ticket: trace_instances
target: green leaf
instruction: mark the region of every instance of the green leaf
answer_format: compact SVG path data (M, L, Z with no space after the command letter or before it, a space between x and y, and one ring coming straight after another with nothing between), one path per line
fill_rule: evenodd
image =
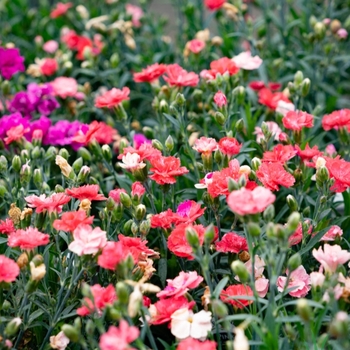
M158 263L158 274L160 279L163 286L165 286L165 283L167 275L167 260L165 258L161 258Z
M225 287L226 285L229 280L229 278L228 277L224 277L217 285L214 291L213 296L216 299L218 299L221 292Z
M37 318L41 316L44 312L43 310L39 309L37 310L32 313L31 314L28 321L29 324L33 324L31 323Z
M175 118L168 114L164 113L163 114L166 118L167 119L174 125L177 130L180 130L180 125L179 121L175 119Z

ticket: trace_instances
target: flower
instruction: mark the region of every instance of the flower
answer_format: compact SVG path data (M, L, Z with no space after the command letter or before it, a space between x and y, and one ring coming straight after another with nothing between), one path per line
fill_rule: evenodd
M141 25L140 19L142 18L144 14L142 9L138 6L131 4L127 4L125 5L126 11L126 13L132 16L132 23L134 27L140 27Z
M271 163L263 162L256 173L257 177L262 183L265 187L273 191L279 189L279 185L283 186L287 188L293 186L295 182L295 178L291 174L286 171L281 163Z
M220 139L218 144L219 148L220 151L224 154L231 156L235 155L239 153L242 145L234 138L232 137L224 137Z
M102 251L102 253L98 258L98 265L106 269L113 270L115 270L117 266L120 262L124 261L128 255L128 253L125 249L123 243L119 241L120 242L107 242Z
M282 292L285 290L292 289L294 290L289 291L289 295L299 298L304 297L307 295L311 288L311 283L310 276L306 272L305 268L301 264L297 269L290 273L288 281L288 285L286 286L287 281L287 277L279 276L276 283L278 291ZM288 269L285 273L289 274Z
M227 105L227 99L225 95L219 90L214 96L214 103L220 108Z
M317 261L322 265L326 272L331 274L335 272L338 266L343 264L350 260L350 253L346 250L342 250L339 245L334 245L325 244L323 248L319 246L319 250L313 249L312 254Z
M119 204L120 202L120 194L123 193L127 193L125 189L114 189L109 192L109 198L112 198L116 204Z
M59 46L58 42L54 40L50 40L46 42L45 42L42 47L45 52L52 54L56 52Z
M129 96L130 90L128 87L123 87L122 91L121 89L114 88L106 92L102 95L97 97L95 102L95 106L99 108L105 108L103 107L111 108L119 105L123 102L121 101L129 100Z
M140 199L146 191L145 187L139 182L137 181L132 184L131 193L131 195L134 197L138 197L138 199Z
M42 233L36 228L29 227L24 230L20 229L13 232L8 236L8 241L7 243L9 247L20 247L20 249L31 250L39 246L48 244L50 240L50 235Z
M311 159L316 156L322 156L323 154L318 148L318 146L316 145L311 148L310 147L308 143L305 146L304 150L300 150L302 149L297 145L295 145L295 148L297 152L297 154L301 159L305 161L306 160Z
M346 29L345 28L341 28L337 31L336 35L337 34L340 39L346 39L348 37L348 33Z
M270 89L266 88L262 88L258 93L259 100L258 102L266 106L272 110L276 110L276 109L280 100L288 103L292 103L291 102L282 92L272 92Z
M167 69L167 66L163 64L155 63L154 65L148 66L140 71L142 72L134 73L133 76L134 80L136 83L147 82L152 83L158 79L158 78L164 74Z
M68 337L66 337L63 331L61 331L55 336L51 336L50 339L50 345L52 349L63 350L65 350L68 345L70 341Z
M55 58L46 58L44 59L43 59L40 65L40 69L43 75L48 76L50 76L54 74L58 69L58 64Z
M172 156L167 157L161 156L162 157L152 159L151 162L152 168L149 170L154 173L149 177L160 185L171 184L177 183L176 182L175 176L180 176L185 174L189 172L187 168L180 166L180 159Z
M327 131L332 129L336 129L336 130L342 127L347 127L349 130L350 124L350 109L343 109L341 110L335 111L330 114L324 116L322 120L322 127Z
M211 331L212 327L211 318L211 312L202 310L195 314L187 308L183 308L174 312L171 316L171 332L176 338L181 339L185 339L191 337L196 339L205 340L209 331Z
M286 145L278 144L278 145L274 147L272 151L268 151L264 152L262 161L265 162L278 162L282 164L283 164L295 156L297 152L291 145Z
M52 86L54 95L57 96L62 97L60 98L65 99L68 97L75 97L78 91L78 85L76 79L72 78L64 77L58 77L49 84Z
M186 236L186 228L191 228L197 233L199 240L201 246L204 241L204 237L205 229L203 225L196 225L180 224L172 231L168 238L168 248L171 252L177 256L185 258L189 260L193 260L194 258L192 254L193 253L192 248L187 241Z
M295 106L294 104L290 102L286 102L282 100L279 100L277 104L276 111L276 112L280 114L284 117L286 116L288 112L293 111L295 111Z
M85 316L90 314L96 311L100 315L103 309L108 305L112 305L116 299L116 294L114 286L111 284L105 288L98 284L94 284L96 285L91 286L90 291L91 291L92 299L86 296L83 300L83 306L77 309L77 314L80 316Z
M13 127L7 131L7 137L5 138L4 139L6 145L10 144L15 141L17 142L21 140L23 137L25 133L29 132L30 129L28 128L24 128L22 124L19 125L14 127Z
M72 171L72 167L69 164L66 159L59 155L56 155L55 162L55 164L59 166L62 173L65 177L69 178Z
M103 122L92 121L88 127L88 129L82 128L78 129L72 139L72 141L76 142L82 145L89 145L92 141L96 140L98 143L107 144L111 143L117 133L117 131L108 125Z
M50 197L46 197L45 193L39 196L33 195L25 197L26 202L27 202L29 207L32 208L36 208L36 212L39 213L46 211L50 213L55 212L60 213L62 210L62 206L68 203L71 199L71 198L63 193L53 193Z
M235 327L234 332L236 334L233 342L233 350L249 350L250 348L248 339L245 335L244 331L245 330L240 327Z
M312 287L314 288L321 287L323 284L326 278L326 276L322 273L323 271L322 265L319 272L314 272L310 273L310 282Z
M133 135L133 142L134 146L136 149L140 148L141 145L145 143L151 144L152 142L151 140L147 139L145 135L138 133Z
M196 271L191 271L187 273L183 271L179 272L179 276L172 280L167 278L167 285L163 291L157 293L157 297L161 299L162 298L173 297L177 298L184 295L191 289L197 288L202 281L203 281L203 277L199 276Z
M233 232L228 232L222 237L221 241L216 242L215 245L216 250L220 252L227 253L235 253L237 254L242 251L248 251L248 247L247 240L243 237Z
M98 193L99 189L99 185L87 185L76 188L66 189L66 194L67 194L72 197L80 200L80 201L84 199L88 199L91 201L95 200L98 201L106 200L106 199L103 195Z
M198 350L196 349L205 350L216 350L216 342L210 340L200 341L193 338L189 337L179 343L176 349L177 350Z
M135 348L128 346L139 337L140 332L138 328L134 326L130 326L125 320L121 319L118 327L112 326L109 327L108 331L101 336L99 344L101 350L124 350L129 349L131 350Z
M302 111L290 111L283 117L282 121L285 128L295 131L300 131L304 127L309 128L313 127L313 119L314 119L313 115L307 113Z
M255 288L259 296L259 297L264 298L266 295L268 291L269 284L269 280L265 278L263 274L264 270L264 268L266 265L263 259L262 259L257 255L255 255L254 273L255 281ZM252 276L252 259L249 259L245 264L246 268ZM235 278L239 280L237 277Z
M130 154L137 153L140 157L140 161L147 160L151 162L153 159L157 158L157 159L162 156L162 153L158 150L152 147L152 145L147 143L143 143L138 149L131 147L125 147L123 151L123 154L118 155L118 159L122 159L127 153L132 153Z
M243 52L238 55L233 57L232 60L236 65L238 67L245 70L253 70L258 69L261 65L263 61L259 56L252 56L250 51L245 51L247 52Z
M12 220L7 218L8 219L2 220L0 220L0 233L3 234L9 234L15 231L15 229L14 224Z
M192 40L187 42L185 47L185 51L187 50L195 54L197 54L201 52L204 49L206 45L204 41L202 40L194 39Z
M123 154L122 163L120 162L118 163L120 167L133 172L137 170L139 170L145 167L147 165L141 161L140 160L140 156L136 153L126 153L128 154L124 155Z
M206 155L208 155L217 150L218 149L218 145L215 139L213 138L208 138L203 136L195 141L194 145L195 146L191 147L199 153L202 153Z
M226 1L227 0L205 0L205 4L208 9L212 11L221 8L222 6Z
M0 73L4 78L8 80L11 79L14 74L18 72L24 72L25 68L24 63L23 65L24 59L20 54L19 49L15 48L11 48L7 49L0 47Z
M20 273L20 269L16 262L9 258L8 258L4 255L0 255L0 283L4 282L6 283L10 283L15 281L17 277Z
M68 247L71 251L80 256L85 255L95 254L106 245L107 241L106 232L97 227L93 229L90 225L84 224L80 224L73 232L74 241L70 243Z
M338 226L337 225L333 225L325 234L321 239L321 241L334 241L337 237L341 237L343 234L343 230Z
M240 284L238 285L232 285L221 291L220 298L223 302L230 304L236 308L241 309L242 309L246 306L247 306L253 302L254 301L246 299L243 297L249 296L253 296L253 292L251 288L250 287L245 285ZM234 297L238 297L237 299Z
M153 325L157 325L169 322L171 319L171 315L176 311L183 308L192 309L196 303L193 301L189 302L184 296L177 297L179 298L171 297L164 299L162 299L153 304L149 307L149 310L151 317L150 323Z
M61 2L57 3L56 7L51 11L50 16L53 20L54 19L63 15L68 11L68 9L72 7L73 5L74 4L70 2L66 3L62 3Z
M177 225L181 223L191 223L198 219L198 218L204 214L206 208L202 209L200 205L194 201L190 200L185 200L185 201L179 204L177 210L175 215L174 213L174 221L175 225Z
M233 191L228 195L227 201L228 205L233 212L239 215L250 215L260 213L264 211L270 204L274 203L276 197L269 189L259 186L252 190L248 190L244 187L239 190Z
M176 86L180 87L189 86L193 86L193 87L197 85L199 81L199 77L196 73L192 72L188 72L180 66L177 64L170 64L172 65L168 65L164 76L164 80L169 83L170 86Z
M167 209L167 210L158 214L153 215L151 218L151 226L152 228L156 228L160 227L161 228L166 229L170 228L177 218L171 209Z
M338 156L335 158L326 158L326 168L328 169L331 179L332 177L335 181L333 185L330 189L336 192L342 192L346 190L350 185L350 162L343 160ZM320 159L321 157L317 158Z
M56 230L60 230L70 232L72 232L81 224L89 225L93 223L94 217L94 216L87 217L85 211L83 210L77 210L79 211L66 212L62 214L61 219L57 219L53 222L53 226Z
M289 246L297 245L298 244L302 241L304 234L304 232L308 232L306 233L311 234L312 230L312 226L310 222L310 220L305 220L304 224L300 222L296 230L293 234L289 236L288 240Z
M222 57L221 59L215 60L210 63L210 69L212 70L208 71L215 77L218 74L224 75L226 73L231 76L237 74L239 71L239 67L232 60L227 57Z

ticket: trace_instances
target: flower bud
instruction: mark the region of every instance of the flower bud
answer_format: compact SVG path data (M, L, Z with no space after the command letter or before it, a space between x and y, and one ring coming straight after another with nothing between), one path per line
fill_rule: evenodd
M289 272L289 273L292 272L298 268L301 264L302 263L300 254L298 253L294 253L289 259L287 264Z
M228 315L228 309L226 305L220 300L216 299L214 299L211 303L213 314L215 315L219 318L223 318Z
M61 193L65 192L65 190L62 186L57 184L55 187L55 192L57 193Z
M136 286L130 296L128 306L128 313L129 317L133 318L136 317L140 310L142 304L143 296L141 291L139 287L137 286Z
M117 68L118 65L120 61L120 57L119 57L118 53L113 53L110 58L111 67L113 68Z
M153 147L160 151L163 151L164 148L160 141L156 139L153 139L152 142L152 147Z
M142 204L139 204L136 208L135 212L135 216L138 221L141 221L144 217L146 213L146 206Z
M317 22L314 27L315 34L316 38L320 40L324 38L326 32L326 28L325 24L321 22Z
M162 99L159 104L159 108L162 113L168 113L169 111L169 105L167 101L163 99Z
M6 336L10 338L14 336L18 331L22 322L22 321L19 317L15 317L17 318L12 319L6 326L4 333Z
M261 231L261 230L258 224L257 224L253 222L249 222L247 225L247 229L248 233L252 236L258 237L260 235Z
M0 305L0 310L2 310L6 311L10 309L11 307L11 303L7 300L5 300L2 305L1 307Z
M31 167L26 163L27 164L23 164L20 171L20 178L24 185L30 182L32 172L31 171Z
M214 226L215 225L211 224L206 228L204 235L204 243L208 245L212 243L215 237L215 231Z
M339 311L335 316L335 317L332 321L329 328L329 331L332 336L332 337L339 338L343 338L341 337L347 338L348 336L348 332L349 320L348 315L347 313L343 311Z
M36 266L34 262L32 260L30 263L31 278L33 281L37 281L37 282L44 278L44 277L46 274L46 268L45 264L41 263L40 265Z
M226 121L226 117L220 112L216 111L218 112L215 112L215 119L219 125L224 125Z
M321 185L329 179L329 172L326 166L321 166L317 169L316 174L316 182L320 185Z
M116 292L118 299L118 301L122 304L127 305L129 300L129 289L127 285L123 282L118 282L116 285Z
M56 157L57 153L57 149L55 147L51 146L51 148L50 146L46 152L45 157L48 161L52 161Z
M133 220L131 219L129 220L125 223L123 228L125 235L130 235L131 233L131 227L133 223Z
M240 185L234 180L231 178L229 178L228 181L228 188L229 192L236 191L234 190L238 190L240 189Z
M303 321L307 322L311 321L313 317L311 308L310 307L307 300L303 298L302 298L297 301L297 311L300 317Z
M174 147L174 143L173 138L169 135L165 142L165 146L169 153L170 152L172 151Z
M244 87L242 86L237 86L232 92L233 96L237 98L238 103L241 104L244 102L246 91Z
M28 262L28 257L27 253L22 253L18 258L16 262L17 264L20 268L21 269L27 266Z
M296 87L300 87L299 86L302 82L304 78L303 73L301 71L297 71L295 75L294 76L294 85L295 83Z
M243 133L244 131L244 121L242 118L238 120L235 125L236 131L236 132Z
M0 198L4 197L7 192L7 190L4 186L0 184Z
M85 329L86 333L91 336L93 335L96 327L94 321L90 319L89 319L86 324Z
M90 154L89 150L84 147L80 147L77 153L78 155L79 156L83 158L83 160L88 162L91 161L92 157L91 152Z
M341 27L341 22L339 20L336 19L332 20L332 21L330 25L331 31L335 34Z
M272 221L274 219L275 215L275 208L273 204L272 204L268 206L263 213L263 217L265 221Z
M142 128L142 130L145 136L149 139L153 139L154 137L153 129L149 127L146 126Z
M130 196L126 193L122 192L120 194L120 200L124 207L128 208L131 207L132 203Z
M20 157L17 155L15 155L12 160L12 167L15 172L19 173L21 169L22 164L21 161Z
M55 160L56 166L57 164L60 168L63 175L68 178L73 179L74 179L75 175L73 170L72 168L67 161L67 158L60 156L62 155L57 155ZM80 157L79 159L81 159ZM64 152L63 153L64 155Z
M84 165L85 166L82 166L80 170L77 178L78 182L83 183L86 181L88 176L89 176L90 172L90 168L88 166Z
M247 283L250 279L250 275L248 270L246 266L240 260L236 260L231 264L231 268L233 272L237 275L241 283Z
M150 220L143 220L140 224L139 229L140 233L144 236L145 236L149 233L150 227Z
M186 100L183 94L179 93L176 96L175 102L179 107L183 106L186 102Z
M292 213L293 212L298 210L298 205L295 198L293 197L295 196L290 195L289 194L286 198L287 203Z
M308 94L310 90L310 88L311 82L309 78L305 78L307 79L304 79L301 85L301 93L303 97L306 97Z
M8 166L8 162L6 158L2 155L0 157L0 173L2 173L6 171L7 171Z
M200 247L200 243L198 235L195 229L191 227L187 227L185 231L186 239L190 246L195 250L196 250Z
M242 174L239 179L238 182L240 188L245 187L247 183L247 181L246 176Z
M101 149L102 149L102 154L104 159L109 162L112 160L112 154L111 149L109 145L105 144L106 145L103 145Z
M66 337L71 341L74 342L78 342L80 338L80 332L74 327L70 325L66 324L64 324L61 329Z
M72 165L72 167L75 173L79 173L80 170L83 165L83 160L80 156L77 160L76 159Z
M34 184L38 187L36 188L41 188L43 180L41 170L39 169L35 169L33 175Z
M292 232L294 232L297 228L299 224L300 220L300 213L296 212L293 212L289 217L287 223L287 228Z
M254 157L251 162L251 166L254 171L257 171L261 165L261 160L259 158L255 157Z
M223 157L223 156L220 150L216 150L214 153L214 159L217 164L220 165L222 161Z
M59 156L60 156L66 160L68 160L69 156L69 151L68 153L67 149L63 148L61 148L59 152Z
M133 222L131 226L131 231L134 236L138 236L137 235L139 232L139 228L137 223L135 222Z

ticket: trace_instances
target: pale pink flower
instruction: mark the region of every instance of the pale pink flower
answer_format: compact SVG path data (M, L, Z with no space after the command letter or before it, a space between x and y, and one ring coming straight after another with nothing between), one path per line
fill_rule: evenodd
M219 90L214 96L214 103L220 108L227 105L227 99L225 95L225 94L221 93L223 92Z
M255 288L258 294L261 298L265 297L268 291L269 284L269 280L264 277L266 276L263 275L265 264L264 260L257 255L255 255L254 273L255 281ZM250 258L245 264L246 267L250 274L252 274L252 261Z
M295 111L295 107L293 103L289 102L286 102L282 100L279 100L277 104L276 111L278 113L279 113L285 117L289 111Z
M255 214L263 212L270 204L274 203L276 197L269 189L259 186L251 191L243 187L239 190L231 192L228 197L227 200L228 205L233 212L239 215L244 215Z
M191 271L187 273L183 271L179 272L179 276L172 280L170 279L167 280L167 285L164 290L158 293L157 296L158 298L173 297L178 297L182 296L187 293L190 289L194 289L203 281L203 277L199 276L196 271Z
M217 141L213 138L208 138L203 136L199 139L196 140L193 147L191 147L199 153L210 154L218 149L218 145Z
M268 129L271 133L275 140L278 141L279 139L279 137L282 132L282 131L277 123L269 121L265 122L266 126L267 124ZM256 134L256 140L259 144L263 140L265 140L265 137L262 131L261 127L255 127L255 131L254 134Z
M333 296L335 300L339 300L343 293L344 289L340 284L338 284L333 288L331 288L324 293L322 300L323 301L327 303L329 303L331 298L330 299L330 295L334 295Z
M325 280L325 275L322 273L323 269L323 268L321 267L319 272L314 272L310 273L310 280L311 286L315 288L317 287L321 287L323 284Z
M205 42L201 40L195 39L192 40L186 43L186 48L193 53L197 54L202 51L205 47Z
M43 44L43 50L48 53L52 54L56 52L59 46L58 42L54 40L49 40Z
M322 238L321 241L333 241L336 240L334 239L343 235L343 231L339 226L335 225L331 227Z
M287 281L287 277L279 276L276 283L279 292L283 292L284 290L293 289L293 290L289 292L290 295L298 298L306 296L311 288L311 284L310 277L307 273L304 267L301 265L289 275L288 286L286 286ZM286 272L288 275L288 270Z
M70 243L68 249L80 256L85 255L95 254L106 245L107 241L106 232L97 227L93 229L90 225L82 224L76 228L73 232L74 242Z
M332 156L336 154L337 152L335 146L332 144L330 144L326 146L325 153L330 156Z
M122 157L122 162L119 162L119 166L127 170L133 171L141 169L145 167L147 165L141 161L140 160L141 158L139 157L141 156L136 153L128 153Z
M348 33L346 29L342 28L340 28L337 32L338 37L342 39L346 39L348 35Z
M313 249L312 253L315 259L324 267L325 271L331 274L335 272L338 266L343 264L350 260L350 252L341 249L340 245L334 245L324 244L323 250L321 246L318 250Z
M132 16L132 23L134 27L140 27L141 25L140 19L142 18L144 14L142 9L138 6L131 4L127 4L125 5L126 11L126 13Z
M121 319L118 327L112 326L109 327L108 331L101 336L99 344L101 350L123 350L130 349L130 350L134 349L129 344L134 341L139 337L140 332L138 328L134 326L129 326L126 320Z
M329 25L331 23L331 19L329 18L325 18L324 17L323 22L325 25Z
M52 349L63 350L65 350L68 345L70 341L63 332L64 331L60 331L56 336L51 336L50 339L50 345Z
M39 213L47 211L50 213L54 212L61 213L63 205L67 204L71 199L70 197L63 193L54 193L48 197L44 194L39 196L33 195L25 197L27 203L30 208L36 208L36 212Z
M202 310L195 314L187 308L181 308L174 312L171 316L171 332L176 338L180 339L184 339L190 337L201 340L205 340L209 331L211 331L212 327L211 318L211 312L206 311Z
M73 78L63 77L59 77L54 80L54 81L50 82L50 84L53 88L54 92L54 95L58 96L64 99L68 97L75 97L78 91L78 86L77 81Z
M245 51L234 57L232 59L236 65L237 66L242 69L247 70L254 70L259 68L263 61L259 56L252 56L250 51Z

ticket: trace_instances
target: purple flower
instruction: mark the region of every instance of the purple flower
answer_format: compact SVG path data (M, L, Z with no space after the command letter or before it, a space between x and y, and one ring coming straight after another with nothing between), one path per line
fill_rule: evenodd
M3 77L8 80L16 73L20 71L22 72L26 69L23 63L24 59L21 55L20 57L19 49L15 48L6 49L1 47L0 48L0 72Z
M47 115L51 114L51 112L58 108L59 108L60 105L57 101L53 96L47 96L46 98L42 99L39 102L37 108L38 112L42 114Z
M44 136L46 135L51 125L51 120L45 116L41 116L38 120L35 121L30 124L30 131L26 136L27 140L31 141L32 139L33 134L35 130L41 130Z
M36 108L36 103L38 102L35 98L24 91L23 91L16 93L10 104L9 109L12 112L20 112L22 115L27 116L31 116L31 114Z
M147 143L151 144L152 142L152 141L148 139L142 134L135 134L133 138L134 146L137 150L142 144Z
M19 113L13 113L15 114L8 115L4 115L4 116L0 118L0 139L2 139L7 136L6 135L7 131L11 129L11 128L19 125L22 124L24 128L28 128L29 126L29 122L28 118L23 118L21 114Z

